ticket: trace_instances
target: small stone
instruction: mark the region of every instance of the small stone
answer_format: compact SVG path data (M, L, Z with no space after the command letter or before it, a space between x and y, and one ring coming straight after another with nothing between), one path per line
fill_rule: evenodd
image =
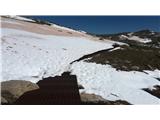
M140 68L137 66L132 66L131 69L135 70L139 70Z

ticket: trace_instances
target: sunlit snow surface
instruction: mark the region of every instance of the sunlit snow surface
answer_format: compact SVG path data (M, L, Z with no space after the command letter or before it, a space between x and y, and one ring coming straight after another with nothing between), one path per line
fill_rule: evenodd
M86 54L92 53L99 50L104 49L111 48L113 43L100 42L89 40L85 38L75 37L67 37L36 34L20 30L12 29L2 28L2 34L1 38L2 42L2 67L3 69L2 74L3 80L23 79L29 80L33 80L33 82L36 82L43 77L59 75L68 69L70 63Z
M131 36L129 37L128 37L125 35L120 35L119 37L122 39L126 39L135 41L143 43L147 43L152 42L152 40L148 38L141 38L137 36L132 36L131 37L132 33L128 34Z
M128 72L124 71L118 71L114 68L113 68L109 65L104 65L93 63L89 63L81 61L82 62L77 62L72 65L71 68L72 74L76 74L78 79L78 82L83 85L85 89L80 92L94 93L100 95L108 100L125 100L131 103L132 104L160 104L160 99L157 98L142 90L142 88L149 88L155 85L160 85L160 82L156 79L152 77L148 74L141 72L132 71Z
M125 100L133 104L160 104L160 99L159 99L140 89L146 88L150 88L155 85L160 85L160 82L155 78L160 78L159 74L159 70L153 71L144 71L148 73L132 71L128 72L122 71L118 71L109 65L102 65L94 63L87 63L82 61L73 63L74 64L70 65L71 62L83 56L103 49L107 49L112 47L113 42L109 42L95 41L80 37L68 37L51 35L47 35L37 34L20 30L4 28L2 28L2 32L1 36L2 46L2 81L9 80L28 80L34 82L38 81L44 77L59 75L65 71L70 71L77 76L79 84L82 84L85 88L82 92L92 93L100 95L105 98L109 100Z
M32 22L36 22L34 20L23 17L18 16L14 15L10 15L7 17L14 19L23 21Z

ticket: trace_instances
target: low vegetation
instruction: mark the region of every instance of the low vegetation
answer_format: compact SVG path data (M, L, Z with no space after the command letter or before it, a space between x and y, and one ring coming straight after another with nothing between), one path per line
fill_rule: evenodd
M38 24L47 25L51 26L49 25L53 25L47 21L36 19L33 20Z
M84 61L90 62L94 62L98 64L108 64L119 70L123 70L128 71L135 70L140 71L147 70L151 70L160 69L160 50L157 48L151 48L144 46L143 47L141 46L131 45L133 46L122 46L121 49L119 49L112 51L107 51L99 52L98 54L94 55L88 59L87 59Z

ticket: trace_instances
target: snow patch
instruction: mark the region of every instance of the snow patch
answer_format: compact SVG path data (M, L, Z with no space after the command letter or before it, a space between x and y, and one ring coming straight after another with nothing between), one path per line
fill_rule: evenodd
M22 24L17 22L11 19L4 19L6 20L2 20L1 22L6 23L19 25L24 25Z
M145 70L143 71L145 72L150 76L156 78L160 78L160 70L157 69L153 71Z
M129 38L125 35L120 35L120 37L119 35L120 39L127 39Z
M83 85L85 89L80 92L93 93L99 95L108 100L125 100L131 103L132 104L160 104L160 99L157 98L146 92L141 89L146 88L148 88L155 85L160 85L160 82L154 78L142 72L130 71L131 72L122 71L118 71L114 68L113 68L109 65L104 65L93 63L89 63L81 61L79 62L74 63L71 67L72 74L78 75L77 76L77 77L79 84Z
M64 30L71 31L69 32L74 32L83 34L87 34L86 33L85 31L77 30L73 30L73 29L61 26L60 25L52 24L51 26Z
M18 20L26 21L31 22L36 22L34 20L22 17L14 15L12 15L8 16L8 17Z
M117 47L111 50L108 51L111 52L116 50L123 49L121 47Z
M134 33L130 34L132 33L128 34L129 36L129 37L125 35L120 35L119 38L123 40L123 39L126 40L124 39L132 40L143 43L147 43L152 42L152 40L148 38L141 38L137 36L130 36Z
M141 38L137 36L132 36L127 39L132 40L134 40L139 42L146 43L152 42L152 40L148 38Z
M76 37L66 37L62 36L46 35L38 34L14 29L2 28L2 37L1 35L2 41L2 69L3 67L2 74L3 80L23 80L21 79L29 80L33 82L36 82L44 77L53 76L59 75L68 69L69 64L73 61L87 54L88 54L104 49L112 48L112 43L110 43L99 41L93 41L86 38Z

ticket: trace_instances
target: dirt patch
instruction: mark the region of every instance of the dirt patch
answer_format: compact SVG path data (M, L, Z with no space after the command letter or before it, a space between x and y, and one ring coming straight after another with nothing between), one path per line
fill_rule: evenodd
M146 88L142 89L147 92L156 97L160 98L160 86L159 85L155 85L153 88L153 89Z
M122 49L119 49L111 51L106 51L100 52L96 54L95 54L88 59L87 59L84 61L90 62L94 62L98 64L109 64L118 70L123 70L127 71L136 70L136 71L151 70L160 69L160 49L156 48L152 48L139 46L123 46Z
M4 28L9 28L13 29L22 30L29 32L38 33L38 34L51 35L63 36L80 37L86 37L92 39L92 36L87 34L82 33L77 31L72 31L72 32L69 30L54 26L49 23L45 21L41 21L39 20L35 22L30 22L19 20L14 19L5 17L1 17L1 27Z
M73 61L74 62L69 63L71 64L75 62L79 62L80 61L94 56L101 53L108 52L108 51L113 49L114 48L111 48L102 50L89 54L85 55L78 59Z

